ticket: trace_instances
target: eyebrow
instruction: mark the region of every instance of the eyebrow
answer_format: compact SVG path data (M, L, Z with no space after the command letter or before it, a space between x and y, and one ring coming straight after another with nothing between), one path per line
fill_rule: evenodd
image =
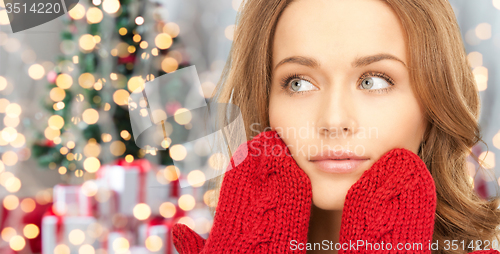
M405 63L400 59L393 55L385 53L378 54L356 58L351 64L352 67L355 68L366 66L375 62L383 60L393 60L397 61L401 63L406 67L407 67ZM292 56L286 58L282 60L275 66L274 71L280 66L286 63L294 63L306 66L313 68L319 68L320 66L319 62L316 59L302 56Z

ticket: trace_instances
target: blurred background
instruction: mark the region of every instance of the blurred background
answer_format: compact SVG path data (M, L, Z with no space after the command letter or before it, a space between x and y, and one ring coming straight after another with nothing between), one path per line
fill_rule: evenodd
M159 0L82 0L65 15L44 24L13 34L4 1L0 3L0 200L0 253L91 253L176 253L169 235L172 224L179 221L186 224L206 238L213 222L208 208L216 206L207 198L211 191L204 183L204 175L198 171L178 178L173 160L182 159L182 151L168 146L173 142L166 136L162 145L167 151L152 147L140 149L135 145L130 120L127 97L137 88L156 77L190 66L195 66L206 101L219 79L231 46L235 20L241 0ZM500 55L500 0L450 0L457 16L470 62L480 92L482 103L480 122L485 144L478 144L472 151L486 162L482 171L471 159L469 163L470 178L480 196L486 199L499 195L500 169L494 164L500 153L500 95L500 65L497 59ZM175 99L165 104L165 114L173 115L183 109ZM169 93L172 98L182 96L172 89ZM189 183L190 187L180 188L181 183ZM146 106L139 103L137 111Z

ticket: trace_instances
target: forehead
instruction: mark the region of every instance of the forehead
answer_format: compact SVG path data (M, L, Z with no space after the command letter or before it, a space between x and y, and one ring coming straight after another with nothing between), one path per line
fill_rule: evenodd
M334 68L342 68L350 65L350 61L359 56L371 55L379 53L386 53L394 55L406 62L406 50L404 32L401 24L395 12L385 3L379 0L296 0L285 9L277 24L273 47L273 68L281 59L294 55L301 55L313 57L319 60L322 66Z

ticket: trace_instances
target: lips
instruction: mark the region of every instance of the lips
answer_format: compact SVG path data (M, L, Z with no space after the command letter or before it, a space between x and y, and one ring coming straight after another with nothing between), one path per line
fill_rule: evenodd
M331 173L351 173L357 170L360 166L362 164L370 160L365 156L360 156L349 150L323 150L321 154L313 156L311 156L309 160L320 170L324 172Z
M364 156L360 156L358 155L354 152L350 150L330 150L326 149L328 150L323 150L320 154L316 155L310 157L309 161L328 160L346 160L344 159L353 160L362 160L369 159L368 157Z

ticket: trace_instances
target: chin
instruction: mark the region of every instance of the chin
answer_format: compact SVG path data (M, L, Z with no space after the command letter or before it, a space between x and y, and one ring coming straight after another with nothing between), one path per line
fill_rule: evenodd
M342 211L343 209L344 204L345 200L345 193L334 192L333 195L314 195L314 187L313 190L313 194L312 203L317 207L324 210L338 210Z

